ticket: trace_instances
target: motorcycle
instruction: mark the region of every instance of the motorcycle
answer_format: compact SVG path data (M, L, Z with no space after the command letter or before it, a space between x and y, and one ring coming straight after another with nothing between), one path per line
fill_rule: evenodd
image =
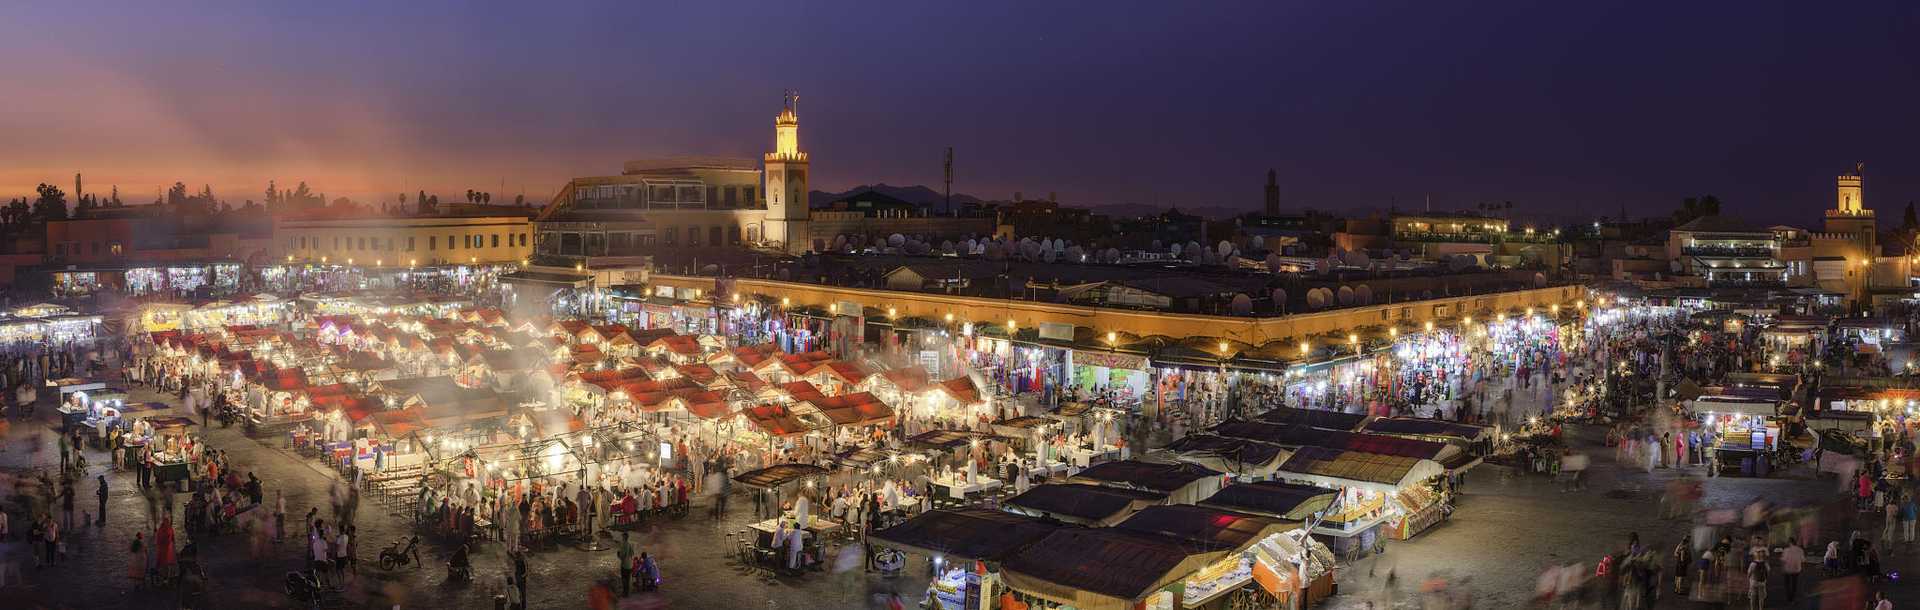
M284 584L287 595L292 599L318 605L325 595L326 588L307 572L295 570L286 572L284 579Z
M417 567L421 562L416 549L419 537L415 535L406 540L403 547L401 541L396 541L379 552L379 563L383 569L393 570L406 565L411 561Z
M470 582L473 580L472 570L470 565L459 565L449 562L448 566L447 581Z

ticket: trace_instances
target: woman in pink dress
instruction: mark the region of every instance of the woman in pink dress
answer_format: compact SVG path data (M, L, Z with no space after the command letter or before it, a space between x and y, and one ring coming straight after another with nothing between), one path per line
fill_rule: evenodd
M175 560L173 543L174 537L170 513L164 515L155 530L153 540L156 556L156 564L160 572L165 575L170 575Z

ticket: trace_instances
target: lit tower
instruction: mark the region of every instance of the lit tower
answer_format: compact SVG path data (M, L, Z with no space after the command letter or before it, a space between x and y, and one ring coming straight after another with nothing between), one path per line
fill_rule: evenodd
M1826 211L1825 230L1830 233L1847 233L1862 234L1870 240L1875 230L1874 211L1865 207L1863 197L1863 164L1857 164L1852 170L1843 173L1837 177L1835 207Z
M800 150L798 136L797 106L798 94L787 90L782 110L776 117L776 137L775 150L764 155L765 188L767 207L766 221L768 238L785 244L786 250L791 253L802 253L808 249L806 226L809 218L809 163L808 154Z

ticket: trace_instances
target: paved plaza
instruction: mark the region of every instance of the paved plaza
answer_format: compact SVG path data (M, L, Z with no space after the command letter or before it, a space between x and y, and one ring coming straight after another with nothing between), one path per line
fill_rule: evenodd
M1689 527L1684 521L1658 519L1659 495L1665 481L1681 476L1700 476L1700 469L1642 471L1615 467L1597 428L1575 427L1572 442L1597 458L1587 490L1567 492L1543 476L1502 476L1497 468L1483 468L1470 475L1451 519L1410 541L1390 543L1386 553L1345 567L1339 577L1340 594L1325 603L1329 609L1421 608L1420 588L1436 578L1473 593L1476 608L1514 608L1528 606L1535 578L1544 566L1576 562L1591 566L1604 550L1624 545L1629 532L1636 532L1656 549L1669 549ZM752 504L736 498L728 515L716 521L700 506L683 520L662 522L631 532L635 546L659 558L665 584L659 592L627 599L634 608L881 608L893 592L913 605L926 585L926 566L917 562L902 577L886 578L861 572L857 557L838 562L854 569L778 578L740 566L729 557L729 534L745 528ZM128 541L146 526L145 508L131 472L109 472L103 452L88 450L92 471L106 474L112 490L106 526L82 526L72 534L67 562L37 570L18 543L12 543L30 584L1 589L11 608L172 608L178 603L173 589L141 587L127 577ZM476 582L447 583L444 564L451 550L422 542L425 565L388 572L372 564L381 547L412 532L409 520L368 499L358 515L360 574L330 606L380 608L490 608L510 568L497 543L482 543L475 548ZM298 607L281 590L284 572L303 567L300 544L291 540L257 549L245 535L230 534L198 541L211 582L207 607ZM282 436L248 437L239 427L223 428L195 429L214 447L227 450L235 467L261 477L270 503L276 492L285 492L290 522L317 505L321 518L332 519L326 495L337 475L316 461L290 453ZM590 551L571 546L535 551L529 563L531 608L580 608L594 582L613 579L614 551ZM1816 503L1838 498L1834 481L1792 472L1776 479L1707 478L1706 508L1739 508L1757 497L1781 504ZM57 466L53 416L43 407L33 419L14 418L6 433L0 467L14 473ZM1899 548L1889 564L1896 570L1911 568L1920 547ZM93 483L80 485L75 506L92 511ZM1911 586L1889 588L1899 603L1920 603ZM1852 524L1823 522L1824 536L1841 536ZM1878 520L1862 514L1865 531L1878 534ZM134 399L164 401L169 397L141 390ZM1656 607L1694 607L1669 596ZM1778 591L1769 607L1789 607ZM24 531L16 514L15 532Z

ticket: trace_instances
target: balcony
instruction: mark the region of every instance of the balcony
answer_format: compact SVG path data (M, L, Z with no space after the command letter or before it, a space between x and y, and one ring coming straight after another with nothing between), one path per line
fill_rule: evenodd
M1747 279L1715 279L1709 280L1708 286L1712 288L1754 288L1783 289L1787 287L1785 279L1777 280Z
M1484 232L1417 232L1397 232L1392 237L1395 241L1408 242L1458 243L1501 243L1505 242L1522 243L1552 243L1558 241L1558 237L1550 233L1537 233L1530 235L1523 232L1490 233Z
M1715 257L1756 258L1772 258L1777 254L1773 248L1762 247L1708 246L1689 246L1682 248L1682 253L1691 256Z

